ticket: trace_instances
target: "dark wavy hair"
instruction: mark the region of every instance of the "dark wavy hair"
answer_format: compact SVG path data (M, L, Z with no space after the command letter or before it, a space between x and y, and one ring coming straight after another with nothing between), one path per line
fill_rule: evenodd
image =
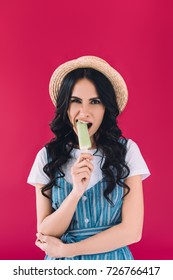
M102 103L105 107L105 113L101 124L97 132L95 133L94 138L97 149L101 150L105 159L104 164L102 157L101 165L101 169L108 185L104 192L105 197L112 205L112 202L108 196L113 190L117 184L126 189L124 196L128 194L130 190L129 186L124 183L124 179L129 175L129 169L125 162L126 148L127 140L123 135L117 124L117 117L119 113L115 92L111 83L104 75L95 69L87 68L79 68L68 73L65 77L63 81L57 97L55 117L50 124L50 127L55 136L50 142L45 145L50 159L43 169L45 173L49 176L50 182L42 188L42 194L46 196L45 191L52 188L56 183L56 179L65 176L61 166L66 163L71 156L70 153L75 146L78 145L78 140L76 135L69 120L67 112L69 107L70 100L75 83L79 80L85 78L92 82L94 84L99 97Z

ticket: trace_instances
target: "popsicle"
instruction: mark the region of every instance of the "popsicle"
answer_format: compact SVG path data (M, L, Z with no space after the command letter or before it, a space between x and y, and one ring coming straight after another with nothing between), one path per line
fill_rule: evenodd
M77 124L78 137L79 143L79 148L82 150L89 150L87 149L91 148L91 143L89 134L88 129L88 127L86 122L83 122L79 120L78 119Z

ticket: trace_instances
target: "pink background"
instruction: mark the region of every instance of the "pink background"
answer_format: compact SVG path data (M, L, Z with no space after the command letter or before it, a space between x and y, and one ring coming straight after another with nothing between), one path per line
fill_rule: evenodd
M132 0L119 1L111 0L88 0L84 2L79 0L67 1L50 0L46 1L20 0L16 1L0 1L0 84L1 100L0 104L1 122L1 152L0 219L0 259L43 259L44 254L34 245L36 229L35 198L34 187L27 185L26 180L37 152L52 136L48 125L54 114L54 108L50 100L48 92L48 85L51 74L59 64L82 55L97 55L109 61L123 76L127 83L129 91L129 102L126 109L119 119L119 124L125 135L137 142L148 165L152 174L144 183L145 207L145 220L142 240L138 243L130 246L135 259L173 259L173 224L172 220L173 204L173 190L171 178L172 170L172 148L173 136L171 132L172 126L172 99L173 85L172 79L173 51L173 38L172 1L154 1L148 0L144 1Z

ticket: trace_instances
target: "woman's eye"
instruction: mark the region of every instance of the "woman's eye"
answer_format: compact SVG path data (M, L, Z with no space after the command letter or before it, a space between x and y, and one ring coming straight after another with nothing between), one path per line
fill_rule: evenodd
M91 104L100 104L101 102L101 100L97 99L93 100L92 99Z
M90 103L91 104L100 104L101 102L101 100L99 99L93 99L95 100L91 100ZM73 100L72 98L70 102L73 103L78 103L78 104L82 103L82 100L75 98Z
M81 103L79 99L71 99L71 103Z

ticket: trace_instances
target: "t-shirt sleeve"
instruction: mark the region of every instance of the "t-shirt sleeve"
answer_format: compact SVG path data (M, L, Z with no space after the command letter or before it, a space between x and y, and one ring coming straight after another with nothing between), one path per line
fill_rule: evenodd
M47 152L45 147L43 147L37 154L34 162L32 166L31 170L27 179L27 183L32 185L35 186L35 184L45 184L49 183L50 179L43 170L44 167L47 163Z
M138 146L133 140L129 139L127 145L126 163L130 170L130 173L128 177L137 175L141 175L142 176L142 180L146 179L150 174L150 172L146 163L144 159Z

